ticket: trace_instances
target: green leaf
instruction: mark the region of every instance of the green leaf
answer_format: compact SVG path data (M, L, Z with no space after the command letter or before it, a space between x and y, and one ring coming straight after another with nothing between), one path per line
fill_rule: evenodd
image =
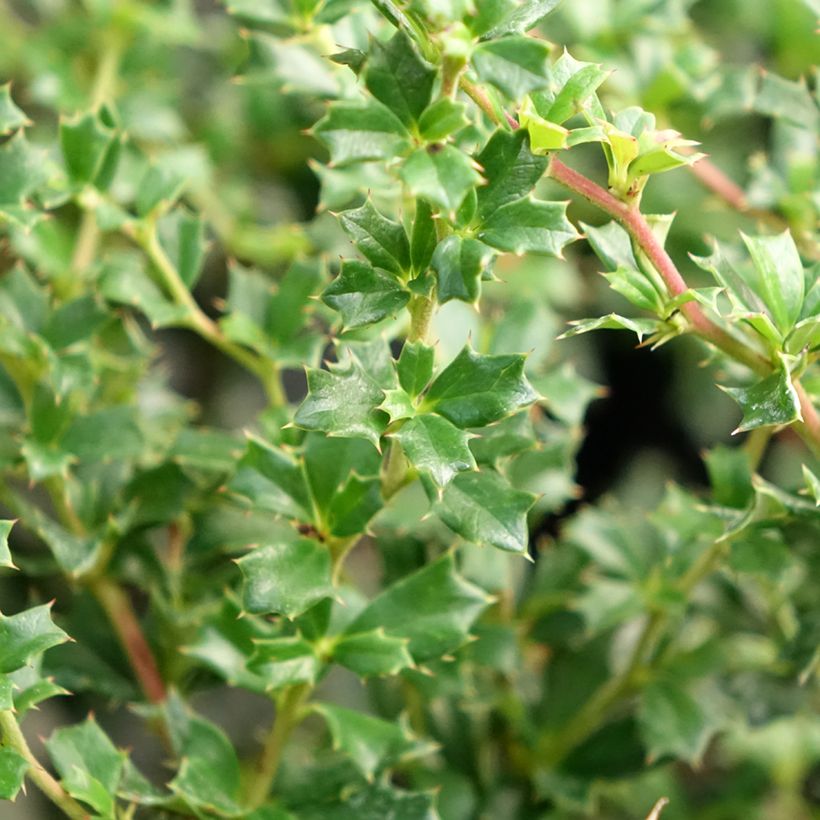
M494 85L512 100L517 101L530 92L548 84L548 62L550 47L546 42L530 37L513 35L482 43L475 49L472 58L472 64L480 79Z
M394 315L406 305L411 295L393 276L380 271L366 263L353 260L342 260L340 275L322 292L322 300L329 306L341 314L344 329L353 329L373 324Z
M480 239L495 248L520 255L528 252L562 257L562 249L565 245L578 239L579 235L566 216L567 202L544 202L528 197L507 204L499 208L487 217L478 235Z
M243 577L242 603L245 610L251 613L280 613L291 619L299 615L324 598L332 594L330 555L326 547L313 540L302 538L289 543L285 542L259 547L237 561Z
M806 491L811 498L815 501L816 506L820 507L820 478L805 465L802 465L802 471L806 487Z
M339 216L340 224L362 254L375 266L400 276L404 275L410 268L410 250L407 236L402 225L385 217L376 210L371 200L367 199L361 207L343 212Z
M368 523L383 505L380 490L380 481L378 477L364 478L352 474L348 480L334 495L327 510L325 520L331 534L338 537L348 537L365 532Z
M517 8L505 15L505 17L488 31L482 35L481 40L490 40L510 34L520 34L532 28L557 7L561 0L523 0Z
M445 139L468 125L468 120L466 114L467 107L464 103L455 102L447 98L443 98L436 101L425 110L419 120L419 130L422 137L425 141L432 142L440 141Z
M387 415L377 409L384 397L383 391L370 377L355 360L351 359L345 367L337 366L331 371L312 369L307 370L308 395L296 411L294 422L297 426L310 430L321 430L331 435L365 438L378 447L379 439L387 424Z
M190 214L181 207L164 216L157 225L160 243L185 284L190 289L194 288L200 276L205 256L206 247L205 236L205 223L200 217Z
M73 182L80 184L90 184L94 182L102 170L109 152L117 138L114 130L106 126L96 112L88 112L84 114L62 119L60 125L60 141L63 155L68 173Z
M487 470L459 473L446 487L442 496L433 506L433 510L447 526L466 540L482 544L488 544L503 550L522 553L526 551L528 540L527 513L537 498L531 494L514 489L500 474Z
M557 338L563 339L600 329L624 329L632 331L637 335L639 341L643 340L644 336L653 334L659 331L662 325L657 320L647 319L634 319L611 313L600 317L581 320L574 320L568 323L573 327Z
M517 354L507 355L484 355L477 353L467 344L458 355L436 378L425 395L422 410L426 412L435 412L443 416L460 428L481 427L501 419L530 404L537 399L537 395L524 375L526 356Z
M22 787L29 764L25 758L9 747L0 747L0 800L14 800Z
M280 638L255 640L255 652L249 664L250 670L265 682L265 691L270 692L291 686L302 684L314 684L318 678L322 665L311 644L300 637L292 636Z
M49 605L42 605L24 611L12 616L7 616L0 613L0 673L12 672L30 663L37 656L46 650L69 640L69 636L52 622Z
M148 166L139 184L135 200L135 204L138 215L142 217L154 212L168 209L179 197L187 184L187 180L184 167L177 164L173 155L159 159Z
M414 398L421 394L432 378L435 354L434 348L419 341L413 342L406 341L403 346L397 364L397 372L400 385L408 395Z
M330 105L326 114L314 127L312 133L330 150L331 166L341 166L364 160L390 160L405 153L410 145L409 136L401 121L386 107L374 100L366 103L352 102L335 102Z
M45 744L50 757L61 777L61 784L72 796L89 804L98 812L107 817L114 817L114 797L121 776L126 755L117 749L90 715L84 723L55 730Z
M236 473L229 483L228 488L231 492L249 501L254 507L304 521L311 521L311 501L305 477L300 465L282 450L256 437L249 437L246 453L240 461Z
M709 724L701 708L694 699L674 682L654 681L642 691L638 713L638 721L650 763L667 756L696 765L702 757L709 739L714 730Z
M12 559L8 544L8 537L15 521L11 520L0 520L0 568L7 568L16 569Z
M435 658L460 646L467 638L469 629L479 614L491 601L483 591L467 581L456 572L454 554L449 553L389 586L364 609L347 628L345 635L354 635L382 627L387 635L409 639L409 652L418 663Z
M798 251L790 232L786 231L779 235L753 237L741 234L750 253L758 275L755 282L755 290L765 303L776 325L784 336L790 331L800 316L804 297L804 272Z
M437 297L441 305L455 298L470 303L476 303L480 297L481 283L491 265L494 255L493 250L478 240L451 234L438 244L432 258L432 267L436 270L438 284Z
M6 211L13 206L19 206L41 185L47 180L48 172L44 152L31 146L22 131L17 131L14 135L0 145L0 212ZM24 215L11 212L21 218Z
M413 666L413 659L409 652L407 639L387 635L382 627L367 632L341 636L333 646L333 661L349 669L362 678L381 676L395 675L404 669Z
M811 129L816 131L820 122L820 113L804 80L793 81L787 80L771 72L767 71L762 73L760 85L751 107L757 112L776 118L785 120L801 129Z
M588 405L592 400L605 394L604 388L578 374L572 362L566 362L557 368L535 380L536 389L543 395L545 403L551 414L567 424L580 425L583 421Z
M383 820L387 817L391 820L432 820L437 816L435 812L436 794L407 792L388 786L374 784L366 788L345 793L341 799L331 803L325 802L299 810L299 820Z
M370 42L370 51L364 76L366 86L373 96L390 109L406 125L412 125L419 117L429 103L436 74L434 68L421 58L411 40L402 31L398 31L385 45L373 37Z
M136 458L142 453L144 446L144 438L138 426L136 407L124 405L115 405L74 419L62 437L61 448L83 462L99 461L104 459L117 460Z
M470 158L454 146L435 143L425 148L419 148L405 161L400 170L400 175L414 196L425 198L432 204L450 213L454 212L461 204L469 190L481 182L481 177L474 167Z
M411 239L411 258L413 267L416 274L422 274L429 266L437 241L436 227L432 215L432 211L428 202L423 199L417 199Z
M547 156L550 152L568 147L570 131L562 126L540 116L533 106L532 100L528 97L519 111L519 120L522 130L526 129L530 142L530 149L536 155Z
M790 374L785 362L781 357L778 371L747 388L730 388L721 386L722 390L732 397L740 406L743 412L741 424L734 430L733 434L765 426L776 426L789 424L802 419L799 397L791 381Z
M416 407L412 397L404 390L399 388L385 390L385 398L380 407L390 418L391 423L403 419L411 418L416 415Z
M438 487L445 487L459 471L475 469L476 464L468 444L470 436L442 417L430 414L424 414L408 420L398 431L392 434L400 443L405 454L411 463L421 474L429 476Z
M530 150L527 135L522 128L514 133L500 128L492 136L477 158L487 180L487 184L478 188L478 216L485 220L501 207L527 196L546 171L548 161L546 157L535 156Z
M13 102L11 95L11 83L6 83L0 86L0 136L5 136L18 129L31 123L30 122L23 111Z
M304 451L305 470L312 495L319 510L325 515L334 497L349 479L351 473L364 477L378 477L382 459L379 453L372 444L361 439L348 439L328 437L316 434L309 434L306 439Z
M435 747L411 737L400 725L356 711L327 703L313 704L312 708L325 719L333 739L334 747L349 757L357 768L368 780L372 780L375 774L405 759L430 753Z
M546 120L560 124L585 109L596 91L610 73L596 64L578 61L565 51L550 69L550 88L533 96L533 101L538 114Z

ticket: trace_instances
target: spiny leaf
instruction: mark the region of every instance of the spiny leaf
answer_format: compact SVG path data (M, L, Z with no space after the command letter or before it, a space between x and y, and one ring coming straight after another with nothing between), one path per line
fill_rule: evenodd
M244 577L242 598L244 610L253 613L280 613L291 619L301 614L322 599L332 594L330 555L326 547L311 539L302 538L291 542L282 542L257 548L236 561Z
M457 474L444 490L442 497L435 503L433 509L445 524L468 541L495 546L499 549L515 552L525 552L528 543L527 512L536 500L535 496L515 489L499 474L489 470L476 471Z
M535 38L512 35L480 44L476 49L472 57L472 63L478 75L481 79L494 85L515 102L529 92L548 84L548 60L550 49L548 44Z
M402 348L397 365L399 383L409 396L416 397L422 393L432 377L435 353L434 348L418 341L416 342L405 342Z
M407 236L402 225L382 215L368 198L360 208L343 211L339 216L340 223L345 231L363 255L376 267L401 276L410 269L410 250Z
M436 101L425 110L419 120L419 128L422 138L430 142L443 140L467 126L466 105L444 98Z
M413 666L413 659L408 650L408 640L388 635L381 627L367 632L342 636L333 646L333 660L363 678L378 676L396 675L403 669Z
M527 197L511 202L491 213L484 222L478 235L481 240L500 250L520 254L527 252L551 255L561 257L563 247L569 243L577 240L580 236L566 216L567 202L544 202Z
M456 572L454 554L449 553L389 586L362 611L347 628L345 635L354 635L382 627L387 635L409 639L408 648L415 661L419 663L439 656L460 646L466 640L471 624L491 601L482 590L467 581Z
M449 213L453 212L460 206L468 191L482 181L479 173L475 170L469 157L452 145L434 144L426 148L419 148L405 161L400 170L401 177L413 195L427 199L432 204Z
M348 537L364 533L370 520L383 506L380 490L380 481L378 477L362 478L352 473L348 480L333 497L326 513L326 524L331 534L337 537Z
M0 568L16 568L13 563L8 544L8 536L15 522L12 520L0 520Z
M269 692L300 684L315 684L321 668L321 663L314 650L314 646L297 635L279 638L261 639L255 640L255 651L249 665L250 670L265 681L265 690Z
M32 659L51 647L56 646L69 640L69 636L52 622L50 610L50 605L42 605L24 611L12 616L7 616L0 613L0 673L12 672L30 663Z
M557 7L561 0L523 0L517 8L509 13L491 29L482 35L481 40L490 40L510 34L520 34L532 28Z
M438 285L437 295L439 302L443 304L453 299L474 303L479 300L481 289L481 281L488 271L494 255L493 250L482 242L472 238L450 235L439 243L432 258L432 267L436 270Z
M424 414L408 420L393 436L398 440L411 464L421 473L429 476L438 487L445 487L459 471L474 469L476 465L471 451L468 445L469 435L446 419L432 414Z
M14 102L11 96L11 83L6 83L0 86L0 136L5 136L17 129L29 124L29 121L25 114Z
M86 112L85 114L63 119L60 124L60 139L63 155L70 178L76 183L81 184L93 183L102 171L108 155L116 139L115 131L104 124L96 112Z
M440 414L460 428L480 427L499 420L536 400L537 395L524 375L525 356L516 354L508 355L483 355L476 352L468 344L451 363L437 376L424 397L423 410Z
M343 260L340 274L322 294L322 300L329 306L341 314L344 329L353 329L373 324L395 314L406 305L410 298L410 293L392 276L382 272L366 263L353 260Z
M26 759L14 750L7 747L0 747L0 800L14 800L22 787L29 764Z

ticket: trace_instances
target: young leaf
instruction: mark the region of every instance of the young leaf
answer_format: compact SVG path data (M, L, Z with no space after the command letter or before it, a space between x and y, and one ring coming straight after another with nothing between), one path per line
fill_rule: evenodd
M329 306L341 314L344 329L354 329L376 323L389 316L394 315L406 305L411 294L392 276L382 272L366 263L353 260L342 260L340 275L322 292L322 300Z
M785 425L802 419L799 397L791 381L789 370L782 358L776 372L748 388L730 388L721 386L722 390L731 396L740 406L743 412L742 422L732 433L737 433L760 427Z
M478 235L481 240L499 250L520 254L528 252L562 257L562 249L565 245L578 239L579 235L566 216L567 202L546 202L527 197L507 204L492 213L486 218Z
M412 42L403 31L399 31L385 44L374 38L370 41L371 48L364 76L366 86L373 96L390 109L406 125L410 126L417 120L429 103L436 74L435 69L421 58Z
M536 500L536 496L514 489L500 474L487 470L476 472L466 472L456 475L444 490L442 497L435 503L433 509L447 526L466 540L482 544L489 544L503 550L522 553L526 550L528 541L527 512Z
M430 204L425 199L417 199L415 216L412 231L410 252L413 268L417 276L424 273L429 266L437 241L436 229Z
M490 600L482 590L467 581L456 572L453 553L447 554L389 586L364 609L346 629L345 635L354 635L382 627L387 635L409 639L408 651L418 663L438 657L464 643L471 625Z
M403 226L399 223L384 217L376 209L368 198L360 208L343 211L339 216L340 224L359 250L375 267L384 269L398 276L402 276L410 269L410 252L408 240Z
M364 160L390 160L405 153L410 146L408 133L401 121L387 107L374 100L365 103L344 101L332 103L324 116L313 128L312 133L330 150L331 166L341 166Z
M9 747L0 747L0 800L14 800L22 787L29 765L26 759Z
M333 660L363 678L378 676L396 675L402 670L413 666L413 659L408 650L408 643L406 639L387 635L382 627L367 632L342 636L333 646Z
M427 199L432 204L450 213L454 212L461 204L469 190L481 182L481 177L474 167L470 158L454 146L436 143L424 148L420 148L410 155L401 167L400 176L414 196Z
M50 605L42 605L24 611L12 616L7 616L0 613L0 673L12 672L28 664L37 656L46 650L69 640L68 635L53 623L50 613Z
M307 371L308 395L297 410L294 419L296 425L309 430L320 430L332 435L348 437L359 437L367 439L378 447L379 439L387 424L387 415L377 409L384 397L382 389L368 376L357 362L351 359L346 367L337 367L330 371L311 369Z
M449 365L437 376L424 397L423 411L439 413L460 428L481 427L501 419L530 404L537 399L537 395L524 375L525 355L484 355L476 353L468 344Z
M424 414L408 420L398 431L392 434L400 443L404 452L411 463L421 474L428 475L438 487L445 487L459 471L475 469L475 461L468 445L469 435L455 426L445 418L431 414Z
M372 780L376 773L409 757L416 757L431 752L434 747L414 739L399 725L357 711L326 703L313 705L313 710L322 715L328 725L335 748L350 757L354 764L368 780Z
M439 302L443 304L453 299L474 303L478 301L481 289L481 281L491 264L494 254L493 250L483 243L473 238L450 235L438 244L432 258L432 267L436 270L438 285L437 295Z
M302 538L289 543L282 542L257 548L236 561L243 575L242 603L244 609L251 613L280 613L291 619L301 614L322 599L332 594L330 555L326 547L313 540Z
M414 398L422 393L432 377L435 353L434 348L418 341L416 342L405 342L402 348L397 365L399 383L409 396Z

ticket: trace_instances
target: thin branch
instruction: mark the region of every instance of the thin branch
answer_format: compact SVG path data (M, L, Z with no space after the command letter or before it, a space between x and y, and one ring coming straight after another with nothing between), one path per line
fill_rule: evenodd
M63 789L59 783L43 766L33 754L17 722L15 715L10 711L0 711L0 735L3 741L3 745L15 751L23 757L29 764L27 775L47 798L59 808L65 815L73 820L89 820L91 815Z

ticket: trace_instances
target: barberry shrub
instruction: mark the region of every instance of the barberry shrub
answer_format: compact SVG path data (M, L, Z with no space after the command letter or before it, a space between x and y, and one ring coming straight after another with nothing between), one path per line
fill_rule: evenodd
M37 0L0 7L0 158L0 792L2 817L137 818L187 817L274 820L537 818L807 818L817 813L820 532L820 341L818 107L813 0L701 3L674 0L472 0L230 0L226 7L183 0ZM702 453L687 473L645 449L620 473L575 484L577 450L594 466L619 446L620 429L584 439L588 404L606 414L606 362L612 351L661 365L632 381L629 415L652 424L642 405L675 419L672 444ZM624 354L627 333L654 352Z

